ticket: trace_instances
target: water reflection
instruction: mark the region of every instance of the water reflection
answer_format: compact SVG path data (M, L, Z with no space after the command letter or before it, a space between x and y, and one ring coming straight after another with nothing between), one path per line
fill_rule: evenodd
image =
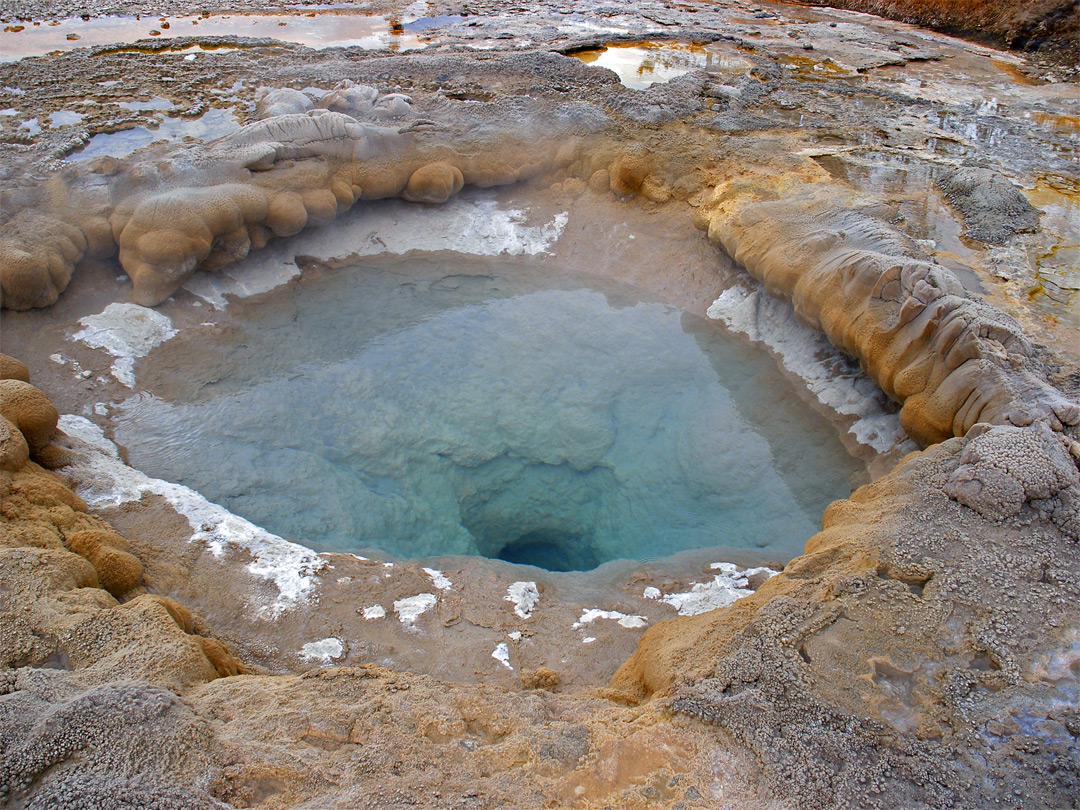
M164 117L155 128L141 126L109 133L100 133L92 137L84 148L69 156L68 160L82 161L103 157L123 158L153 143L161 141L178 141L190 137L206 142L225 136L239 128L240 124L232 110L211 109L198 118L192 119Z
M312 10L283 14L262 14L190 15L171 17L104 16L87 19L73 18L46 22L40 21L6 26L0 34L0 61L13 61L26 57L90 46L103 46L130 43L149 38L159 38L231 36L272 39L299 44L318 49L332 47L357 47L369 49L411 50L426 47L417 32L442 23L432 22L417 28L420 20L394 25L385 17L334 10Z
M610 44L602 48L578 51L569 54L588 64L609 69L618 75L622 84L630 89L643 89L657 83L663 83L696 69L708 69L715 55L702 46L688 43L673 43L643 42L630 44Z

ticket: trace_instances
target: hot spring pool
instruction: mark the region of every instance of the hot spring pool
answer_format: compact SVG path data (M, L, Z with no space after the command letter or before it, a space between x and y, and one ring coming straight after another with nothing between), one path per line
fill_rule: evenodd
M224 334L184 333L157 349L139 368L145 391L124 404L114 418L115 435L133 465L154 476L183 483L267 529L321 551L380 551L401 558L477 554L558 571L587 570L610 560L656 558L691 549L719 546L747 550L782 562L800 553L829 501L849 495L863 468L840 444L834 427L808 407L770 359L704 319L680 311L635 288L605 280L555 271L535 260L444 255L375 261L344 269L315 271L259 300L233 304Z

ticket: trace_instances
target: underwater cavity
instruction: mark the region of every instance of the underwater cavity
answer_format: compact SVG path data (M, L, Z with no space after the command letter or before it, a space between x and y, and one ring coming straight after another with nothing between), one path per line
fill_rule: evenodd
M826 504L849 494L863 469L842 447L832 426L808 408L771 360L704 319L681 312L632 287L556 271L538 261L436 254L439 258L394 257L340 270L316 269L256 301L235 301L216 335L186 332L155 350L138 368L146 389L114 414L115 435L133 465L154 476L183 483L267 529L321 551L377 550L402 558L455 554L480 555L557 570L587 570L609 560L655 558L694 548L728 547L759 552L762 559L789 560L818 528Z

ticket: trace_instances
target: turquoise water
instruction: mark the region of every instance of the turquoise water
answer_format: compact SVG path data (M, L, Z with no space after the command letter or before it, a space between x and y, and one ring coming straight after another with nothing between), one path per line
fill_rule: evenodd
M233 324L217 336L182 335L156 350L138 372L149 393L131 399L115 418L115 435L133 465L155 476L183 483L263 527L321 551L377 549L401 558L474 553L556 570L588 570L608 560L654 558L689 549L720 546L758 550L763 558L785 560L799 553L831 500L848 495L862 468L840 445L834 428L805 405L769 359L708 322L620 284L540 269L535 261L449 256L439 259L400 258L339 270L317 270L257 301L232 305Z

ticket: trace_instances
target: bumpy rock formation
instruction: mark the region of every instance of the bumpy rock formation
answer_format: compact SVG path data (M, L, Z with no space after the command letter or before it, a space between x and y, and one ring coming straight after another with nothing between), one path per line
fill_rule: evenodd
M1019 325L1008 315L967 294L952 273L925 257L912 241L859 206L859 201L828 187L807 186L804 178L795 174L778 178L733 181L720 186L698 217L710 236L775 295L790 301L801 320L821 331L841 350L855 357L888 395L903 404L900 421L911 437L926 445L965 433L978 422L1026 426L1040 420L1056 430L1080 422L1080 408L1048 384Z
M12 735L2 740L4 765L0 766L0 798L28 808L161 808L165 810L194 810L219 806L206 796L174 784L177 772L198 773L211 759L208 730L182 701L168 689L148 684L124 683L107 684L74 694L59 681L51 688L59 690L47 698L52 679L39 676L39 681L16 682L0 704L4 727ZM24 805L27 790L50 768L63 771L34 794ZM63 768L75 757L84 761L74 768Z
M336 85L334 89L320 99L319 104L321 108L358 117L372 110L378 98L378 92L374 88L363 85L357 85L351 82L345 81Z
M260 91L255 114L255 119L265 119L280 115L295 114L301 114L313 109L315 105L311 98L301 91L290 88L281 88L266 90L265 88Z
M32 189L21 188L0 194L0 206L10 218L4 224L0 239L0 303L11 310L50 306L68 285L76 264L85 257L104 258L116 252L108 216L109 201L96 177L78 192L73 190L70 175L56 174Z
M59 415L57 410L45 395L27 382L16 379L0 379L0 414L21 433L31 453L37 453L45 449L51 441L55 431Z
M636 695L662 694L673 711L701 717L755 752L773 790L801 807L986 807L998 798L994 785L1009 780L1019 791L1015 806L1065 807L1061 799L1080 790L1080 772L1067 753L1077 709L1065 696L1075 685L1076 654L1070 603L1080 591L1080 545L1066 515L1076 518L1077 467L1047 428L982 427L975 438L950 440L906 459L894 472L830 507L805 552L752 596L716 612L664 622L649 629L612 685ZM1005 494L1005 508L990 507L991 492ZM1053 455L1049 471L1040 471L1046 453ZM986 482L972 497L971 481Z
M273 237L291 236L311 225L326 225L357 201L399 197L416 202L443 202L466 185L485 187L515 182L572 161L575 155L564 148L570 134L595 128L596 120L575 113L571 104L540 122L526 115L495 128L481 121L468 124L458 133L447 134L447 127L417 118L410 98L396 92L381 96L372 88L345 82L325 96L317 108L303 92L285 89L272 91L261 98L255 120L231 135L200 148L172 155L163 163L130 166L107 160L95 164L94 174L72 168L52 179L46 191L7 201L18 213L9 219L0 238L0 280L5 308L20 309L49 306L68 285L76 264L84 258L107 256L118 250L121 265L133 281L135 301L148 307L163 302L197 269L215 271L241 259ZM539 128L546 134L538 140L533 133Z
M0 380L17 380L28 383L30 382L29 370L25 364L14 358L6 355L0 354Z
M411 174L402 195L404 199L414 202L442 203L461 190L464 183L462 172L455 166L442 162L437 162L421 167Z
M85 503L54 474L29 458L34 453L55 459L47 450L56 433L57 414L47 397L27 382L0 379L9 440L18 437L29 450L17 465L5 447L4 466L0 473L0 585L5 595L0 612L0 664L7 667L54 665L75 670L87 683L154 675L171 684L196 683L245 670L218 640L196 634L196 622L188 610L174 600L146 593L142 562L131 551L130 543L99 518L89 514ZM7 372L21 374L21 364L5 357L0 365Z
M20 469L29 459L29 448L24 436L15 424L4 418L0 423L0 469L11 471Z
M971 167L964 167L943 175L937 181L952 205L963 215L967 226L966 233L972 238L991 244L999 245L1004 244L1017 233L1036 230L1039 222L1039 212L1030 204L1017 187L1000 174L991 170Z
M235 160L254 172L271 169L275 162L319 157L361 162L383 157L391 160L406 141L395 129L364 124L347 115L327 110L311 110L305 113L280 115L254 122L211 146L211 154L225 161Z
M1027 504L1042 512L1072 539L1080 541L1080 475L1066 447L1072 448L1075 455L1080 459L1080 445L1053 433L1044 425L1038 423L1028 430L980 424L967 434L971 440L960 458L960 465L951 476L945 490L949 496L991 520L1002 521L1020 514Z
M70 533L65 537L67 548L87 559L95 569L99 585L115 597L121 597L137 586L142 577L142 566L138 559L128 552L129 544L119 535L113 532L98 530L84 530Z

